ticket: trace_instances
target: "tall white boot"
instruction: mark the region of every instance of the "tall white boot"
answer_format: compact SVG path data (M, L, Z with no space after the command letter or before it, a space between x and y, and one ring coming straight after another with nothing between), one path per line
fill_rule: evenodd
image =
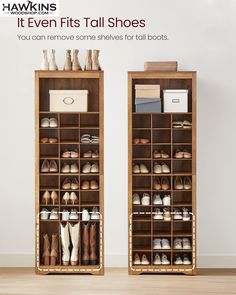
M40 70L49 70L49 64L48 60L47 51L45 48L43 51L43 58L41 63Z
M71 265L77 265L78 261L79 242L80 238L80 224L79 222L77 223L69 223L69 228L72 245L73 247L71 253L70 262L71 260Z
M62 252L62 259L63 265L69 265L70 255L69 247L70 245L69 230L68 223L67 221L66 225L60 224L61 230L61 234Z
M58 68L56 62L55 53L55 49L52 49L51 54L51 58L49 64L49 70L54 71L58 70Z

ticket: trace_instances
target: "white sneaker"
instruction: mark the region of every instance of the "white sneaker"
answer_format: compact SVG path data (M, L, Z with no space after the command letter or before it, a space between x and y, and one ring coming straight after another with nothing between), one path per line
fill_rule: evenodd
M146 165L142 164L140 164L139 168L140 166L140 172L141 174L145 174L149 173L149 171Z
M59 219L58 210L55 208L53 208L50 214L49 219L51 220L55 220Z
M136 253L134 256L133 264L136 265L140 265L141 263L139 255Z
M186 208L181 209L183 210L183 221L189 221L190 219L190 217L189 210Z
M191 261L190 261L188 256L185 254L183 256L183 264L186 265L190 265L191 263Z
M162 172L162 166L160 164L156 163L154 163L153 172L153 173L157 174L161 174Z
M163 213L160 208L155 208L154 210L153 219L156 220L163 220L164 216L163 218Z
M183 261L180 255L176 255L175 258L174 264L177 265L182 265L183 263Z
M162 173L170 173L170 169L166 163L162 163L161 168Z
M167 255L163 253L162 252L161 263L163 265L169 265L170 264L170 260L169 262Z
M71 163L70 169L70 173L78 173L79 171L79 169L77 163L73 163L72 165Z
M131 202L135 205L140 205L141 204L140 200L140 196L136 193L134 193L132 199L133 197L133 202Z
M162 200L164 206L170 206L171 204L171 196L169 195L164 195L163 199Z
M68 221L70 216L70 212L68 210L64 209L62 212L62 221Z
M93 207L91 215L91 220L99 220L100 219L100 215L97 207Z
M55 118L50 118L49 121L50 127L53 128L58 127L57 119Z
M82 212L82 221L89 221L90 219L90 215L87 209L83 209Z
M153 241L153 249L155 250L162 249L162 245L161 240L160 238L155 238Z
M182 211L178 209L174 209L174 215L173 219L176 220L182 220Z
M79 218L77 209L71 209L70 215L69 219L72 220L77 220Z
M163 202L160 195L158 194L154 194L153 197L153 205L162 205L163 203Z
M144 193L141 200L142 205L148 206L149 204L150 206L150 195L146 193Z
M161 265L162 264L161 261L160 255L157 253L156 252L153 264L156 265Z
M50 123L49 118L43 118L42 117L40 126L44 128L46 128L50 126Z
M144 265L149 265L150 263L146 255L144 254L142 255L141 264Z
M50 211L45 208L43 208L40 213L40 219L43 220L47 220L49 217Z
M175 238L174 241L174 249L182 249L182 239L178 238Z
M162 249L170 249L170 243L168 239L164 238L163 238L161 242L162 244Z
M191 243L189 238L184 238L182 239L183 249L191 249L192 247L191 248Z

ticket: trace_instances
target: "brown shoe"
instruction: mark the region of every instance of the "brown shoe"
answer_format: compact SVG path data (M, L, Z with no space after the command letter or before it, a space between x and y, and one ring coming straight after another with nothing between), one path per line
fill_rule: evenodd
M43 260L43 264L47 266L49 265L50 251L50 244L48 234L44 234L46 235L43 235L43 256L42 254Z
M41 166L41 172L44 173L48 173L49 172L49 168L50 164L48 160L44 160Z
M90 184L89 181L86 180L82 182L81 187L82 190L88 190L90 188Z
M48 143L49 141L50 140L46 137L44 137L40 139L40 142L43 143Z
M57 264L58 256L58 236L57 234L53 234L52 237L51 247L50 258L51 258L50 261L50 265L55 266Z
M163 177L161 180L161 188L162 190L166 190L170 189L169 179L167 177Z
M88 265L89 263L89 223L85 224L86 223L82 223L82 256L81 261L83 265Z
M153 189L156 190L160 190L161 188L161 183L159 178L156 178L153 183Z
M96 224L94 223L92 223L90 227L90 264L92 265L96 265L97 263L97 257L96 252L97 248L96 241Z
M90 183L90 189L95 190L97 190L99 187L98 182L95 180L91 180Z
M65 178L62 184L62 189L67 190L71 189L71 182L69 178Z
M56 161L55 160L51 160L50 162L49 169L50 172L54 173L58 172L58 166Z
M183 183L183 181L181 177L177 176L175 179L175 183L174 188L177 190L182 190L184 188Z

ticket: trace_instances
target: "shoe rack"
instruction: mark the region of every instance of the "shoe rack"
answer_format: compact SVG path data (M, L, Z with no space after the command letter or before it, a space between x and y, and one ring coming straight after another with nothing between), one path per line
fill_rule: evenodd
M103 160L104 156L103 137L104 136L103 75L103 71L35 71L35 138L36 142L35 147L36 156L35 167L35 200L36 230L36 261L35 266L37 274L62 273L87 273L97 275L101 275L104 273L103 234L104 192L104 175ZM79 113L65 112L50 112L50 107L49 90L88 90L88 111ZM65 265L63 262L63 250L61 236L61 223L65 226L67 222L62 220L62 214L63 210L67 210L71 213L71 209L76 209L78 213L78 219L68 220L68 224L79 223L78 258L78 262ZM95 250L96 259L90 263L88 257L86 263L83 263L83 257L86 245L89 241L89 231L86 238L83 232L84 228L93 228L93 246ZM44 253L44 237L47 233L50 245L49 252L50 254L52 245L51 241L53 235L58 237L58 248L54 253L54 259L49 259L45 264ZM82 216L83 209L86 209L90 213L93 207L97 207L99 212L100 217L95 220L83 221ZM41 171L42 164L44 160L55 161L59 171L46 173ZM100 167L98 173L83 173L82 167L88 162L95 163ZM45 191L54 192L58 195L58 200L53 204L52 200L46 204L41 200ZM70 180L77 178L79 185L77 189L63 189L62 184L67 177ZM41 213L43 209L47 209L50 213L54 208L58 213L58 218L42 220ZM62 168L65 163L69 164L76 163L78 168L77 173L63 173ZM55 127L41 127L42 118L55 118L58 125ZM65 192L74 192L78 198L75 203L65 203L63 199ZM81 142L81 138L83 134L89 134L95 136L100 139L95 142ZM67 150L76 150L79 156L75 158L66 158L62 157L63 152ZM85 158L82 156L89 151L98 151L99 156L93 159ZM83 187L84 180L90 183L93 179L98 186L97 188ZM42 142L42 138L55 138L56 142L51 143L47 142ZM72 250L72 242L70 237L69 253L71 254ZM91 249L87 248L88 254L90 256Z
M129 274L156 273L182 273L192 275L196 274L196 72L140 72L128 72L128 181L129 185L128 206L129 214L128 218L129 230L128 244L129 250ZM188 112L178 113L155 113L139 113L135 112L135 84L160 84L161 96L163 100L163 89L188 89ZM162 197L167 194L171 196L169 209L171 214L170 220L155 220L153 217L157 206L161 211L166 206L160 205L153 205L154 194L158 194ZM190 220L186 221L174 219L174 210L186 208L190 211ZM175 249L174 242L176 238L188 238L191 244L191 249ZM149 205L133 204L133 196L136 192L141 197L146 192L150 197L150 201ZM156 162L160 163L163 162L168 165L171 173L155 174L153 168ZM175 183L179 176L183 181L186 177L191 180L191 189L176 189ZM170 249L154 249L153 239L168 239L170 245ZM188 150L193 156L189 159L179 159L175 158L175 151L179 149L182 150ZM169 184L169 189L155 189L155 183L158 178L168 180ZM192 128L174 128L173 122L186 120L192 123ZM163 150L169 155L169 159L154 159L153 154L153 150ZM133 168L135 164L144 164L148 169L148 173L133 173ZM156 254L160 255L165 254L170 264L154 264ZM176 264L176 257L186 257L191 262L188 264ZM148 263L135 263L135 256L138 256L142 261L142 255L146 256ZM148 143L144 142L143 144L134 142L134 138L141 138L148 139Z

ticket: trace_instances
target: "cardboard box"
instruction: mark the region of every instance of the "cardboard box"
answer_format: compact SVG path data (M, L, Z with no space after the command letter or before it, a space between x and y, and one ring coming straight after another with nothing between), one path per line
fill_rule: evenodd
M88 110L88 90L49 90L50 98L50 111L55 112L87 112Z
M135 98L160 98L160 85L154 84L146 84L144 85L139 84L135 85Z
M163 61L161 62L145 62L144 65L144 70L147 71L177 71L177 65L178 65L177 61Z

